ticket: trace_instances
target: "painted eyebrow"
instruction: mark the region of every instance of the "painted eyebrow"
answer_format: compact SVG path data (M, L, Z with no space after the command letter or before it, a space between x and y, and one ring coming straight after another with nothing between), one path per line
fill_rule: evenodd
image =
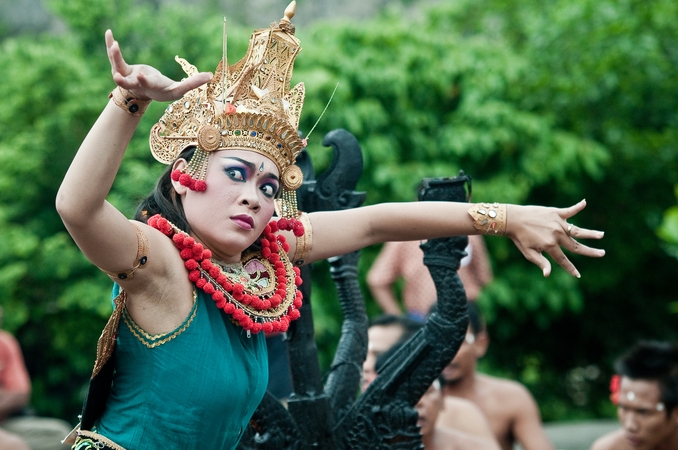
M241 163L248 167L252 172L254 172L256 168L255 164L252 163L246 160L233 156L224 156L223 159L232 159ZM269 171L266 175L267 177L272 178L279 182L279 177L274 174L270 172Z

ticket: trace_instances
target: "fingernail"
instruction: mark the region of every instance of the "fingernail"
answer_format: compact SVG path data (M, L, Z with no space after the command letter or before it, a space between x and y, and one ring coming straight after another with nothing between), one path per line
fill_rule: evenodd
M581 274L575 269L576 274L575 272L575 274L577 278L581 278Z

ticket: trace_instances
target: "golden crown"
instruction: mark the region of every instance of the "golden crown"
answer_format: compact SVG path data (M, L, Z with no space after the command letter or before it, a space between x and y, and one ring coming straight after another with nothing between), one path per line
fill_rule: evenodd
M225 51L225 33L224 38L224 54L211 81L191 91L170 105L150 133L150 147L155 159L166 164L172 164L181 152L192 145L206 152L236 148L254 151L270 158L278 167L283 188L294 192L301 184L303 177L299 168L294 164L298 155L305 146L297 131L305 94L304 84L300 83L290 90L294 60L301 49L300 42L294 35L295 29L290 20L295 14L296 2L292 1L285 11L283 19L269 27L253 31L246 56L234 65L228 66ZM188 76L198 73L198 69L177 55L176 59Z

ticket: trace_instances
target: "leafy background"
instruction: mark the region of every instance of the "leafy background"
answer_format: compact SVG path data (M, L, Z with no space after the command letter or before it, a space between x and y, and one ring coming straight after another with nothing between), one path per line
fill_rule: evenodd
M320 1L311 16L299 4L299 31L304 49L295 66L295 81L304 80L308 93L300 129L310 130L338 83L336 96L311 137L309 146L318 172L328 165L332 154L319 144L325 132L342 127L357 135L365 155L365 169L358 189L368 192L367 203L413 200L416 183L423 177L454 176L461 170L472 175L474 200L566 206L586 197L589 207L574 220L579 225L605 231L606 258L593 260L571 256L583 275L579 281L558 268L546 280L506 239L487 238L495 279L480 296L493 342L481 370L521 381L534 393L546 422L612 416L607 389L613 358L639 338L675 339L677 304L673 279L678 268L678 145L678 45L678 4L672 0L459 0L452 2L367 2L373 10L359 17L322 18ZM183 75L173 56L179 54L203 70L213 70L221 54L222 4L216 1L195 2L50 0L45 3L57 24L42 32L20 30L3 20L0 28L0 229L5 238L0 250L0 303L5 311L3 327L15 333L22 345L33 382L33 406L37 413L75 421L92 365L96 341L110 311L110 281L84 259L64 229L53 207L56 191L72 157L103 106L113 85L103 43L103 30L112 27L128 61L146 61L177 80ZM148 132L166 105L154 103L144 116L108 199L129 215L162 169L148 153ZM339 308L323 262L317 265L312 303L321 363L327 369L342 325ZM263 1L270 19L244 14L244 2L234 2L235 20L229 20L229 54L232 61L244 54L251 29L240 22L263 27L280 15L287 1ZM361 281L380 248L365 249L360 265ZM364 289L370 315L379 311Z

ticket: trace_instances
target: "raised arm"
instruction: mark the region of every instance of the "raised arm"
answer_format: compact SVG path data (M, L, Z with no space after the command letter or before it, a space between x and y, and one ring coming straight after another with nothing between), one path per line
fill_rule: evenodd
M134 228L124 216L105 200L112 185L129 142L139 122L143 108L151 99L164 101L178 99L186 92L208 81L212 76L208 73L201 73L180 82L171 80L152 67L145 65L128 65L123 58L119 45L113 38L112 32L108 30L105 35L108 57L111 64L112 76L116 84L127 91L119 91L109 102L81 145L60 187L56 201L56 207L68 231L86 256L95 264L105 270L114 271L128 269L137 251L137 238ZM124 99L135 98L139 109L125 108Z
M313 213L309 215L313 228L313 247L308 262L350 252L379 242L428 239L454 235L472 235L481 233L474 227L474 219L468 214L469 204L450 202L414 202L410 203L386 203L348 210ZM579 272L563 252L563 248L575 253L591 257L602 257L606 252L579 243L576 239L601 239L604 233L571 225L567 221L587 205L582 201L568 208L559 208L535 206L506 205L506 235L511 239L526 258L541 268L545 277L551 273L551 264L543 253L549 254L556 262L573 275L579 277Z

